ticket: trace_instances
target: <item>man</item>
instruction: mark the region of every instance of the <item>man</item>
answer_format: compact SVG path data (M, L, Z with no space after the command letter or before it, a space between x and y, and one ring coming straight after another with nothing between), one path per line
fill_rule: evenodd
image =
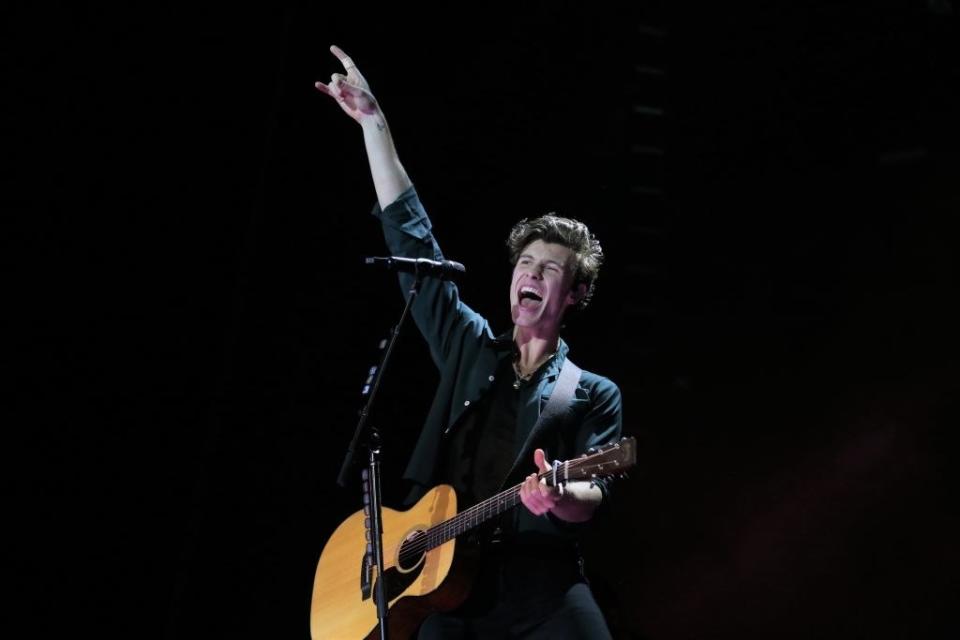
M571 308L583 308L590 298L602 257L601 247L583 223L549 215L516 224L507 241L514 266L509 293L513 332L495 338L487 321L461 302L455 284L425 278L411 312L441 373L437 394L404 476L413 483L412 501L440 482L454 485L461 507L469 506L521 481L520 497L525 509L513 509L478 535L480 570L469 599L456 611L429 616L420 629L419 638L610 638L609 630L585 580L576 539L608 492L604 482L571 481L557 488L538 481L536 472L525 475L531 458L538 471L549 470L545 449L556 459L565 460L617 439L621 430L621 392L609 379L578 369L567 360L568 348L559 335L563 319ZM330 82L315 85L361 125L378 204L373 213L381 220L390 254L439 260L444 259L431 230L431 223L397 154L383 111L351 58L335 46L330 49L342 63L346 74L334 73ZM539 418L548 397L573 375L565 408L545 425ZM413 275L401 274L401 287L408 292Z

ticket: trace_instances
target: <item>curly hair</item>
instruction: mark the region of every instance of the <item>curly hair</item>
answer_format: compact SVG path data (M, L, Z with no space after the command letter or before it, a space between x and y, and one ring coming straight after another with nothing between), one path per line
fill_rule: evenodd
M562 245L572 250L575 258L574 277L574 286L586 284L586 293L578 302L576 307L579 311L585 308L594 295L595 285L603 259L603 252L599 242L584 223L577 220L558 216L552 212L534 219L523 219L512 228L506 242L509 251L511 264L516 265L523 249L536 240Z

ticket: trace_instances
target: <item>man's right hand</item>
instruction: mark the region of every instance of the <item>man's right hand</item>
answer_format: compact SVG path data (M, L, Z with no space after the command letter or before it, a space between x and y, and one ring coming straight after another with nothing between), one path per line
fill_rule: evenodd
M346 75L335 73L331 75L331 80L329 84L325 84L319 81L315 83L317 89L333 98L348 115L359 123L363 124L364 120L374 117L378 114L379 108L375 99L370 90L369 85L349 56L337 46L333 45L330 49L343 65Z
M384 210L412 185L400 161L384 116L366 81L350 57L338 47L330 46L331 51L343 65L346 75L333 73L329 84L315 82L317 89L333 98L347 114L361 125L372 178L380 207Z

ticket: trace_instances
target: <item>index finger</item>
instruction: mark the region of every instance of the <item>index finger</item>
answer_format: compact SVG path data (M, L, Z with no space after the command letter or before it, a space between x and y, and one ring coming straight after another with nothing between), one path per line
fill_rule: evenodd
M341 49L335 45L331 45L330 49L333 54L338 58L343 65L346 70L348 71L356 66L353 62L351 58Z

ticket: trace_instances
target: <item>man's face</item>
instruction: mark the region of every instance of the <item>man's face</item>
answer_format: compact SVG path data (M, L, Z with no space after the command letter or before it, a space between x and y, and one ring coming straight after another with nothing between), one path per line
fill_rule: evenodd
M563 245L536 240L523 249L514 268L510 291L511 314L514 324L520 327L538 328L550 332L558 331L565 309L579 300L576 292L572 289L574 260L574 252Z

